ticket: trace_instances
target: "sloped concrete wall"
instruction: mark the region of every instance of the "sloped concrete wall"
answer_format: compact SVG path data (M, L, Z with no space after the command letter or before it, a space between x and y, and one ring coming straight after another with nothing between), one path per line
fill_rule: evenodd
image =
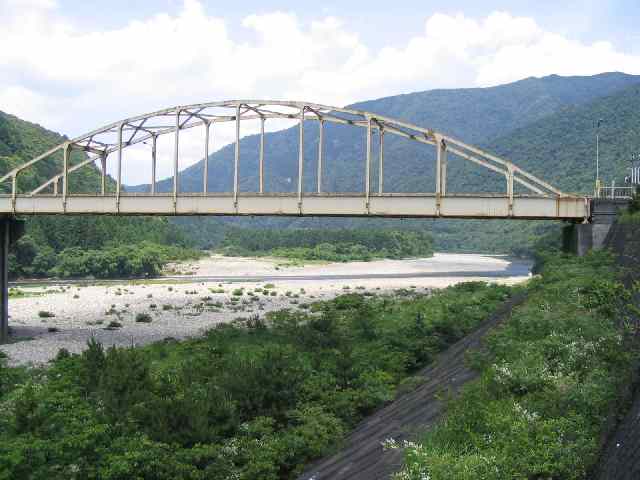
M605 440L600 460L591 476L591 480L635 480L640 479L640 365L636 364L633 379L622 394L624 399L620 409L627 412L616 425L614 422ZM625 284L629 287L635 282L640 280L640 225L632 224L613 224L605 242L605 246L617 254L617 262L623 270ZM636 337L630 348L640 349L640 319L636 318L631 320L635 323ZM640 307L640 294L636 294L633 302ZM612 419L616 419L615 412L612 412Z

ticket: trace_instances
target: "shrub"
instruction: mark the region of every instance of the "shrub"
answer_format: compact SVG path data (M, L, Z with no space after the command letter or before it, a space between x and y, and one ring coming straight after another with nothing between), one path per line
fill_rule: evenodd
M607 256L600 253L581 258L546 257L542 278L532 283L527 301L513 312L508 322L489 336L486 342L489 351L474 360L481 373L481 379L466 386L459 397L449 402L446 418L418 443L406 449L406 465L400 476L407 479L459 479L546 478L583 479L598 457L599 444L610 411L619 402L618 393L629 378L632 355L616 320L628 316L627 295L616 279L616 272ZM457 291L482 291L485 287L475 284L458 286Z
M105 349L93 340L83 354L61 357L47 369L34 375L15 368L11 374L23 377L5 380L4 368L0 368L0 401L9 407L1 424L0 464L7 478L47 477L188 479L223 478L295 479L305 464L331 450L359 420L394 397L394 386L429 361L433 354L448 344L434 344L432 322L460 324L460 336L477 326L509 293L508 287L486 286L463 296L451 288L431 298L399 299L366 299L361 295L348 295L313 305L313 314L301 309L278 311L231 324L221 323L199 337L183 341L167 340L142 347ZM120 322L111 322L107 328L120 328ZM424 312L421 323L416 321L417 313ZM238 304L240 297L229 297Z
M41 318L50 318L55 317L55 314L51 312L42 310L38 312L38 316Z
M135 319L136 322L141 323L150 323L152 322L152 318L150 314L142 312L136 314Z

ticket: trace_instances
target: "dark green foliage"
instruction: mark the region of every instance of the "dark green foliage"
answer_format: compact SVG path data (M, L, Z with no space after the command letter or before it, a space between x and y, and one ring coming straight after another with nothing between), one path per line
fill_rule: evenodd
M171 260L182 260L198 258L200 253L196 251L178 247L166 246L145 242L135 245L123 245L116 247L106 247L100 250L83 250L78 247L68 248L58 254L55 267L48 272L37 272L41 274L50 274L60 277L83 277L90 276L98 278L133 277L157 275L160 271L161 267Z
M315 305L316 314L287 311L273 312L266 320L255 317L236 325L223 324L207 333L206 337L183 342L165 341L143 348L105 348L92 339L83 355L60 354L49 370L27 377L22 370L8 369L0 362L0 439L0 478L208 479L212 478L273 479L294 478L306 463L335 447L340 438L365 415L395 397L395 386L431 359L434 354L475 327L510 294L510 288L476 283L428 295L399 299L365 297L353 294Z
M601 253L584 258L547 256L542 278L533 281L526 302L515 309L509 322L489 336L487 352L474 358L482 378L464 388L460 397L450 402L446 419L426 436L421 444L407 449L405 478L415 480L426 478L435 480L456 478L460 480L522 478L584 479L590 467L597 459L601 437L609 412L617 407L621 385L630 381L634 354L628 343L631 332L619 327L621 321L629 316L628 306L630 295L616 277L616 270L610 257Z
M62 278L73 277L93 277L98 278L135 277L157 275L163 266L170 261L194 259L199 257L201 253L191 249L181 247L162 245L145 241L137 244L122 244L118 246L104 246L99 249L87 249L77 246L66 248L56 254L49 246L37 247L30 236L24 236L17 244L10 263L14 275L38 277L43 276L53 276Z
M141 312L141 313L136 314L135 321L141 323L150 323L152 322L152 318L150 314Z
M640 224L640 188L636 188L636 191L632 200L629 204L627 211L623 213L620 217L620 222L627 224L631 223L636 224Z
M12 249L9 264L11 277L28 277L55 274L63 276L68 267L62 267L53 272L64 260L69 260L70 253L60 254L66 249L75 249L73 255L78 256L83 252L95 258L96 253L86 251L99 250L108 247L132 246L144 242L187 247L190 243L177 227L165 219L158 218L42 216L27 218L26 233ZM0 112L0 170L2 174L63 142L66 138L39 126ZM61 155L39 162L19 177L19 191L24 194L62 170ZM99 191L101 175L94 166L87 166L72 174L70 178L71 193L93 193ZM77 151L70 156L72 165L85 159ZM112 270L103 274L91 273L76 273L72 275L83 275L88 274L100 277L113 277ZM131 269L142 273L155 270L131 265ZM7 193L8 182L0 186L0 193ZM179 254L179 249L163 251L163 253ZM112 188L115 183L109 178L107 187Z
M351 229L332 230L328 229L293 229L281 230L259 229L243 229L231 228L226 231L221 249L228 255L267 255L304 260L349 261L359 260L366 261L376 258L430 257L433 253L431 237L424 231L365 230Z

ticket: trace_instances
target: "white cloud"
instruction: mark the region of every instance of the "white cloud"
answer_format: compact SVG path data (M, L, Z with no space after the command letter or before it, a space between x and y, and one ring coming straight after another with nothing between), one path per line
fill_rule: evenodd
M186 0L177 16L159 12L151 17L136 19L118 29L87 31L67 20L54 0L0 0L0 104L0 108L72 136L124 117L172 105L235 98L292 98L337 105L410 91L446 87L490 86L533 75L562 74L589 74L617 70L640 74L640 57L619 52L608 42L586 44L546 30L531 18L516 17L500 11L479 19L458 15L435 14L425 19L424 30L402 45L393 45L374 51L338 18L328 17L305 23L292 13L278 12L247 16L242 22L244 38L233 38L224 19L207 15L198 0ZM146 171L128 171L126 182L146 181ZM186 144L184 148L195 156L184 165L198 160L199 146ZM169 160L160 167L160 176L170 173ZM222 131L217 139L232 140L231 132Z

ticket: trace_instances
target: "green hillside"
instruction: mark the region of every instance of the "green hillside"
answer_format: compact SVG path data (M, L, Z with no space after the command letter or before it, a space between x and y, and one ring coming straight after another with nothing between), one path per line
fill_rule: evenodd
M0 173L4 173L43 153L49 149L68 139L60 134L48 130L36 124L25 121L0 111ZM49 159L40 162L25 171L19 177L19 191L24 192L34 189L62 170L62 156L58 154ZM100 174L96 168L86 168L72 174L70 185L73 191L88 191L98 189L100 184ZM71 156L71 165L75 164L83 159L82 155L78 152L74 152ZM6 182L0 186L0 191L5 192L10 191L10 182Z
M104 217L42 216L27 218L26 234L15 247L10 260L10 272L12 276L65 275L65 270L57 269L61 264L67 265L71 261L80 264L66 270L100 276L102 269L97 265L98 250L107 249L112 255L111 261L118 261L122 271L126 273L135 259L133 254L130 261L119 259L117 247L145 242L155 244L171 244L184 245L189 242L180 232L179 228L164 219L133 217ZM65 141L66 137L11 115L0 112L0 173L2 174ZM60 156L39 162L19 177L19 188L22 193L38 186L61 170L62 160ZM95 167L89 166L71 174L70 186L71 192L98 191L100 183L100 173ZM152 251L151 258L162 258L183 253L144 244L147 252ZM70 164L83 160L81 153L73 153ZM4 183L2 191L7 192L10 187ZM95 252L82 257L79 252ZM143 269L135 273L152 273Z
M566 107L555 113L486 143L485 148L511 160L519 166L553 184L564 191L581 194L593 194L595 179L595 120L604 119L600 131L600 176L608 182L615 180L619 186L628 172L631 153L638 151L640 135L640 85L626 88L614 94L594 100L586 104ZM432 227L437 246L466 250L471 245L496 251L527 252L537 237L553 230L557 232L562 224L555 222L486 221L433 222ZM482 170L471 168L462 162L458 162L458 171L451 169L464 182L457 188L466 189L481 184L490 188L498 188L500 179Z
M438 130L472 144L489 146L492 139L501 137L569 107L575 108L640 82L640 78L619 73L609 73L588 77L558 77L530 78L509 84L488 88L435 90L391 97L354 104L349 107L382 114ZM365 153L365 141L362 129L327 124L325 131L325 171L324 186L327 191L361 191L363 187L362 163ZM434 153L408 140L388 135L385 146L385 183L387 191L434 191ZM286 192L295 190L298 152L298 128L294 127L266 135L265 159L265 185L267 190ZM233 182L233 145L228 145L210 156L209 187L211 191L228 191ZM241 191L257 191L259 136L251 135L241 140ZM317 125L310 121L306 128L305 157L305 189L312 191L316 183L315 168L317 145ZM180 190L187 192L202 191L203 162L201 161L182 171L179 176ZM457 175L457 165L453 162L451 174L451 189L482 190L483 184L470 184ZM172 177L158 182L159 191L171 191ZM145 191L148 185L129 187L134 191Z

